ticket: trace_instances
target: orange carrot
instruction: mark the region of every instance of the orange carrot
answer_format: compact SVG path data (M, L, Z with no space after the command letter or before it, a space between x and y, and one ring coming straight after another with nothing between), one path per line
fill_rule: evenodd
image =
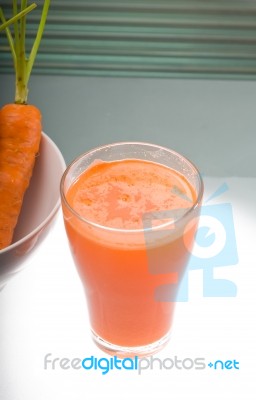
M14 17L14 39L11 32L7 26L8 22L5 18L2 10L0 8L0 18L5 28L13 57L16 79L15 103L5 105L0 111L0 250L10 245L12 241L14 231L20 213L25 192L29 185L40 143L42 127L41 124L41 114L37 107L27 104L28 88L28 83L43 31L49 6L50 0L45 0L41 19L35 41L28 58L25 56L25 34L26 20L27 0L21 0L21 5L20 9L22 14L18 12L17 0L13 0L13 10L14 16L23 15L18 22Z
M8 104L0 110L0 200L0 250L11 243L14 229L16 225L21 208L24 194L29 184L35 161L36 154L38 153L41 135L41 115L38 109L31 105Z

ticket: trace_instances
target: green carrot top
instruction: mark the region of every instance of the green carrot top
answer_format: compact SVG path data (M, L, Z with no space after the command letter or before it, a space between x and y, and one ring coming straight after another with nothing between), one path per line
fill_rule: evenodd
M19 9L18 7L17 0L13 0L13 17L7 21L1 8L0 11L0 19L2 23L0 30L5 29L7 37L10 47L13 59L16 79L15 103L20 104L27 104L28 92L28 83L38 50L42 37L50 4L50 0L45 0L39 25L36 37L33 44L32 48L28 57L26 55L26 47L25 43L26 35L26 14L35 8L36 4L34 3L27 7L27 0L22 0ZM9 26L12 23L14 27L13 34L11 32Z

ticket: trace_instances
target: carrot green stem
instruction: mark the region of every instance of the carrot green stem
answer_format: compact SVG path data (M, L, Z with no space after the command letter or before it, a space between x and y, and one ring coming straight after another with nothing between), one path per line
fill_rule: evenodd
M31 74L31 73L35 60L38 50L40 44L44 29L47 17L50 4L50 0L45 0L41 18L36 37L28 60L26 74L26 83L27 85Z
M18 51L19 43L19 22L17 19L14 24L14 36L15 48L16 52ZM13 0L13 16L17 15L18 11L17 0Z
M23 17L25 18L21 18L20 21L20 34L21 32L20 39L20 48L21 52L25 54L25 45L26 23L26 16ZM21 9L21 11L25 9L26 9L27 5L27 0L22 0ZM25 58L24 56L24 59L22 60L24 63Z
M4 30L5 29L10 25L15 23L16 21L22 17L27 14L35 8L38 6L34 3L31 4L31 5L26 8L26 9L21 12L18 13L13 17L6 21L4 17L4 15L2 10L0 7L0 18L4 24L0 25L0 31Z
M6 21L3 13L1 7L0 10L0 18L3 23L3 25L5 25L6 34L7 36L7 40L8 40L12 55L13 59L14 67L16 71L17 65L17 59L14 44L13 39L11 33L7 24L10 20L8 21Z
M18 33L18 37L16 37L16 33L15 31L16 53L17 58L16 77L16 86L15 99L15 103L20 103L22 104L27 102L28 90L26 82L26 58L25 45L26 17L24 16L16 23L19 24ZM27 5L27 0L21 0L21 12L25 9ZM15 3L14 10L15 10L17 6Z
M27 104L28 90L28 83L39 47L44 29L50 4L50 0L44 0L44 3L41 18L35 40L28 58L26 56L26 45L25 41L26 35L26 14L37 6L34 3L27 7L27 0L21 0L20 12L18 12L18 7L17 0L13 0L13 17L7 22L1 9L0 10L0 18L3 23L0 28L0 30L5 29L13 58L16 78L15 103L20 104ZM14 39L8 27L12 23L14 23Z

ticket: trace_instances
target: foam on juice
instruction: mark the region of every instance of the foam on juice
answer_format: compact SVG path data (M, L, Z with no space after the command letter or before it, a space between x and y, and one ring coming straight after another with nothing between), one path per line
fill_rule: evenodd
M67 196L68 202L77 213L89 221L108 227L120 229L139 229L143 228L143 217L144 213L159 211L190 208L194 201L195 194L194 190L183 176L177 172L160 164L136 159L108 162L95 162L86 170L82 173L69 189Z

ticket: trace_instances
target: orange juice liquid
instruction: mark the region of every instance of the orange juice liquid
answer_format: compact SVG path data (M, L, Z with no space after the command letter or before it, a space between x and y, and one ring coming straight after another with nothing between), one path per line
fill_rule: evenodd
M92 330L105 341L122 346L143 346L158 341L170 331L174 307L174 301L157 301L155 294L160 285L173 284L177 286L184 270L189 256L184 244L184 234L188 245L192 244L195 226L185 233L183 228L160 230L162 236L157 234L148 240L143 229L143 216L147 213L169 210L188 210L195 201L196 195L195 191L186 179L176 171L157 163L133 159L108 162L95 162L71 185L66 194L67 203L83 218L74 217L68 208L64 209L65 224L74 259L85 288ZM155 227L164 221L154 220Z

